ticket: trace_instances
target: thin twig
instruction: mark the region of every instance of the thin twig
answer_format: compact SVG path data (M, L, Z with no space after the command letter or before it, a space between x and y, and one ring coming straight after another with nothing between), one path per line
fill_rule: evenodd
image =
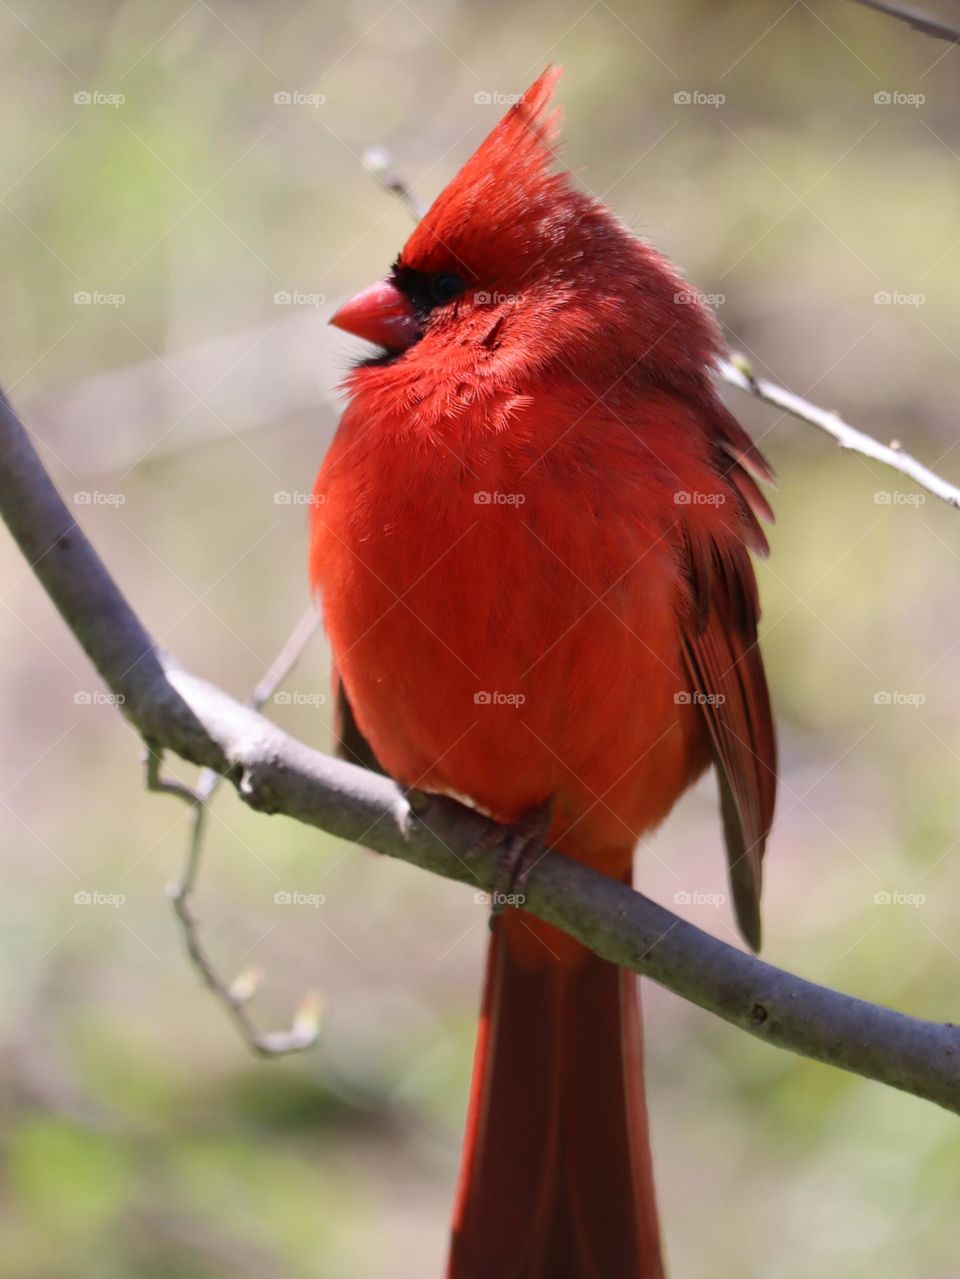
M892 0L854 0L854 2L905 23L923 34L952 43L960 43L960 29L943 21L937 16L910 4L893 3Z
M897 471L951 506L960 509L960 490L926 467L895 444L885 445L850 425L835 413L821 408L770 381L756 377L745 358L737 353L728 360L720 361L718 368L720 377L729 384L815 427L835 440L842 447L877 461Z
M255 688L248 703L254 710L260 710L295 667L319 626L320 616L316 608L311 605L299 620L279 653ZM223 774L213 769L205 769L200 775L195 793L198 803L194 818L193 835L195 839L197 827L203 820L204 807L213 796L223 779Z
M206 827L207 798L198 791L160 774L162 754L150 743L146 749L146 784L149 791L174 795L192 806L193 817L187 855L180 879L169 884L167 891L180 926L189 958L205 984L234 1020L244 1040L252 1050L263 1056L276 1057L306 1050L317 1042L320 1025L320 1001L317 993L309 992L301 998L291 1028L286 1031L263 1033L255 1026L246 1008L261 985L260 972L252 967L244 971L228 985L218 974L201 940L199 923L191 904L198 876ZM219 782L221 775L212 770L205 770L204 776L214 776Z
M246 1006L262 985L262 975L257 968L247 969L228 985L219 977L201 941L199 922L191 907L204 846L209 803L224 778L223 772L210 768L202 769L195 790L160 775L161 756L148 746L146 753L146 782L149 790L176 795L192 805L191 824L184 867L179 879L168 886L168 893L181 928L188 955L204 982L231 1014L249 1046L261 1055L278 1056L301 1051L313 1046L319 1035L320 998L315 992L308 992L300 999L292 1028L286 1032L259 1033L248 1014ZM298 662L319 624L319 613L311 606L304 614L250 697L250 705L257 711L270 698Z
M255 688L250 700L252 707L257 711L271 698L295 667L318 629L321 615L312 604L299 620L279 653Z
M420 221L426 211L426 207L416 196L407 182L392 166L392 158L386 149L379 147L367 149L363 158L365 166L383 188L401 201L412 215L414 221Z

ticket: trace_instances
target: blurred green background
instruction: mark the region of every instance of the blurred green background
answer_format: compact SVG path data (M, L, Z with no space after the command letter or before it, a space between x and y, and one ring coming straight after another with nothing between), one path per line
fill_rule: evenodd
M353 0L341 5L14 0L0 7L0 221L4 285L1 376L81 520L152 631L189 666L245 696L306 607L304 498L335 425L338 383L357 345L324 325L334 303L384 272L409 230L409 214L376 187L361 158L381 144L424 199L442 187L504 110L496 98L521 91L549 60L565 64L566 162L634 228L660 245L716 303L728 339L767 374L958 477L960 123L957 52L848 3ZM178 868L188 829L182 804L141 792L137 744L7 538L0 538L0 826L6 888L0 900L0 1275L5 1279L222 1279L227 1276L393 1279L440 1275L468 1080L486 914L469 892L278 820L252 816L226 791L216 804L199 902L209 946L226 976L257 963L268 978L253 1007L264 1028L285 1025L303 989L321 988L328 1012L320 1048L301 1058L264 1064L250 1056L185 961L163 888ZM767 658L782 737L784 778L766 888L766 957L812 979L931 1018L959 1019L960 636L957 602L960 517L891 473L838 450L811 429L734 395L731 402L781 473L772 557L760 570ZM922 1103L770 1049L647 986L649 1092L666 1241L676 1279L946 1278L960 1273L956 1210L960 1134L954 1119ZM732 940L730 909L702 900L726 890L713 781L691 794L638 858L638 880L649 894ZM318 639L271 714L306 741L328 745L327 654ZM323 894L321 906L276 904L275 893ZM75 902L75 893L122 895L121 905Z

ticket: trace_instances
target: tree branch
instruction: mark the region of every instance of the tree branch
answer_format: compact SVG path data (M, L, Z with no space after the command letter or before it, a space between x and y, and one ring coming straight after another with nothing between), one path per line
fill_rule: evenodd
M57 493L25 431L5 397L0 398L0 510L31 567L128 717L156 755L167 749L229 778L246 804L263 813L279 813L486 892L494 886L497 858L474 853L498 828L479 814L444 797L419 797L415 808L391 779L333 759L304 745L214 686L181 669L155 645ZM784 972L717 940L627 887L552 851L539 860L525 887L525 909L571 934L604 958L649 977L684 998L769 1043L901 1089L960 1114L960 1029L910 1017L830 990Z
M847 423L836 413L821 408L770 381L756 377L744 356L737 354L718 363L719 376L729 384L815 427L835 440L843 449L850 450L877 461L899 472L951 506L960 509L960 489L948 482L902 450L898 443L884 444Z

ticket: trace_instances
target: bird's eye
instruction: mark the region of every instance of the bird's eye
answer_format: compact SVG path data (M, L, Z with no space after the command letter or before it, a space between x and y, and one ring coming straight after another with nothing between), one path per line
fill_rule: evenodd
M430 278L430 290L434 302L439 305L445 304L463 292L466 287L465 281L458 275L454 273L438 273Z

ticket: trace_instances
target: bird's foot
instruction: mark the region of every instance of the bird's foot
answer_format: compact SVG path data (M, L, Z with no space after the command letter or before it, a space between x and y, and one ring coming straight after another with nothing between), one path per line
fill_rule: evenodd
M552 798L520 814L517 820L498 835L495 842L500 848L491 899L491 918L497 917L507 906L522 905L526 883L531 872L544 853L546 837L551 824L553 803Z

